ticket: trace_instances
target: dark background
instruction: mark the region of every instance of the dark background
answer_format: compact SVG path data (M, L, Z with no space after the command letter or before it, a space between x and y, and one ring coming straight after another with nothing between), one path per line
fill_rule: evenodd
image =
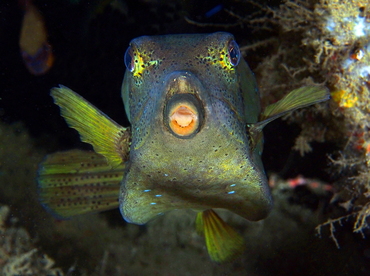
M230 10L243 18L260 11L259 7L242 1L119 1L123 11L113 7L108 1L32 1L44 17L49 39L56 60L50 71L41 76L34 76L27 71L21 56L19 46L19 38L24 11L17 1L1 1L0 6L1 21L0 30L0 120L9 124L20 121L41 146L49 152L74 148L90 148L85 144L80 142L77 132L68 128L48 93L52 87L62 84L77 92L123 126L128 126L120 94L120 89L125 69L123 60L123 56L130 40L138 36L179 33L204 33L218 31L227 31L234 34L239 44L243 46L278 34L278 29L267 32L255 31L246 23L225 11ZM263 156L266 172L280 172L282 177L294 177L299 173L309 177L319 177L328 181L331 177L326 173L327 161L326 154L332 145L328 144L313 145L316 150L306 155L303 163L299 154L291 149L300 130L297 126L279 120L265 127L265 147ZM253 52L246 58L252 69L256 67L261 59L272 50L267 47ZM215 24L213 26L199 26L186 22L185 16L198 22ZM273 8L279 5L281 1L266 1L259 4ZM223 9L211 16L207 16L207 12L221 4ZM300 158L302 162L294 162Z

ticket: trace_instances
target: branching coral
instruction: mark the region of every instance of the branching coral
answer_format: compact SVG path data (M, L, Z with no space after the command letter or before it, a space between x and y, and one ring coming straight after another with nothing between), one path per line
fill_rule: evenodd
M5 220L7 219L9 212L9 207L5 206L0 206L0 269L1 275L7 276L22 275L41 275L60 276L64 275L59 268L53 268L55 262L46 255L42 253L34 246L30 237L26 230L22 228L10 227L5 227Z
M303 76L310 74L315 82L324 83L330 87L332 96L332 102L328 109L321 108L315 111L316 115L320 114L322 120L317 120L313 123L309 122L310 111L298 111L288 118L289 121L298 122L302 127L303 131L297 139L294 148L302 154L310 150L309 141L324 141L330 139L336 142L342 149L339 159L331 159L346 180L337 185L338 192L336 198L345 189L350 192L340 200L351 202L351 208L347 209L349 217L355 217L353 232L361 232L368 227L367 218L369 214L370 196L370 176L369 172L370 158L370 136L368 132L370 119L369 111L370 99L370 8L368 1L356 0L345 1L333 0L305 1L287 1L277 10L272 10L273 22L280 27L282 41L282 45L286 45L284 37L288 34L299 38L300 44L289 43L292 48L301 47L304 51L295 70L296 74L291 77L296 82L304 82ZM348 217L344 216L330 221L323 225L330 225L331 235L339 247L334 235L334 223L339 223ZM278 53L289 55L290 50L280 46ZM284 58L290 63L297 62ZM289 68L289 64L282 65ZM260 66L260 71L265 70ZM352 170L346 170L350 166Z

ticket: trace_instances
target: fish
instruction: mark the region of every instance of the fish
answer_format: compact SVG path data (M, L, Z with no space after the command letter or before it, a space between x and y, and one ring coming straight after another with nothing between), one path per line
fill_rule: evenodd
M50 70L54 63L55 58L54 56L52 47L48 40L48 35L43 16L33 3L31 0L19 0L19 5L24 9L24 13L19 41L20 52L26 67L31 74L38 76L45 74Z
M259 90L254 75L242 57L239 47L231 33L222 32L209 34L183 34L139 37L131 41L123 57L126 68L121 91L125 111L130 123L129 127L122 127L74 91L62 85L51 90L51 95L68 125L78 131L82 141L92 145L93 151L73 150L51 154L40 164L38 175L38 190L41 204L59 219L87 213L103 211L118 207L123 217L127 222L141 225L169 211L179 209L191 209L197 212L195 223L197 232L204 237L207 250L211 260L219 263L231 260L245 251L244 238L214 211L219 208L228 210L250 221L256 221L266 218L273 206L271 195L261 159L263 143L263 127L273 120L297 109L328 100L329 92L325 86L305 86L294 90L278 101L261 110Z

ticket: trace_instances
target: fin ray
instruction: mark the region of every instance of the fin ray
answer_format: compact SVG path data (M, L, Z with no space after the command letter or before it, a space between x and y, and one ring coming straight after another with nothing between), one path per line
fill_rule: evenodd
M130 132L128 128L125 128L119 125L102 112L79 95L63 85L58 88L53 88L51 91L51 96L53 97L55 104L59 106L61 110L61 114L65 119L69 126L75 129L79 132L82 141L91 144L96 152L101 154L107 158L109 164L114 167L119 165L128 159L128 155L130 142Z
M48 156L40 165L39 174L37 179L39 187L39 197L41 202L45 208L59 218L65 218L81 214L96 212L117 208L119 204L118 200L120 187L120 182L123 176L124 165L120 165L112 169L103 156L92 151L70 150L72 151L58 152Z
M305 107L328 100L330 96L329 90L323 86L305 86L300 88L299 88L292 91L277 102L267 106L261 114L259 122L252 124L248 124L247 128L250 135L252 148L256 147L260 141L262 137L262 131L265 126L272 121L284 115L297 109Z
M203 211L197 214L196 222L196 226L197 232L205 237L207 249L211 259L217 262L223 262L231 260L241 254L245 250L245 246L243 237L234 230L230 225L225 222L211 209Z
M289 93L277 102L270 105L266 107L264 111L262 112L261 121L268 120L266 124L271 121L277 118L282 116L287 113L295 110L301 108L324 101L329 100L330 96L329 90L323 86L305 86L294 90Z

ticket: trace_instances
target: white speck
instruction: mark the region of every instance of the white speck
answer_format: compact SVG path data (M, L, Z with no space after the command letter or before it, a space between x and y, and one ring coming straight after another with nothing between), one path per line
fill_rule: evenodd
M148 189L146 190L143 191L145 192L150 192L152 190Z
M153 202L151 203L149 204L151 205L156 205L158 203Z
M368 78L370 74L370 66L362 66L364 67L360 67L359 70L359 75L363 78Z
M228 194L234 194L235 192L236 191L232 191L228 192Z
M167 177L168 175L169 174L165 174L163 175Z
M361 60L364 56L364 51L360 49L357 53L356 55L356 59L359 60Z
M346 69L350 66L356 61L350 58L347 59L343 62L343 63L342 67L345 69Z
M364 35L366 34L365 31L366 27L365 26L365 18L357 18L355 21L356 24L354 28L354 34L358 37L366 36Z
M335 28L336 24L333 20L332 18L329 18L327 22L326 28L328 31L333 32Z
M158 194L154 196L158 197L161 197L163 195Z
M351 21L351 18L347 17L344 17L343 20L344 22L348 22Z
M230 187L232 187L236 186L236 184L231 184Z

